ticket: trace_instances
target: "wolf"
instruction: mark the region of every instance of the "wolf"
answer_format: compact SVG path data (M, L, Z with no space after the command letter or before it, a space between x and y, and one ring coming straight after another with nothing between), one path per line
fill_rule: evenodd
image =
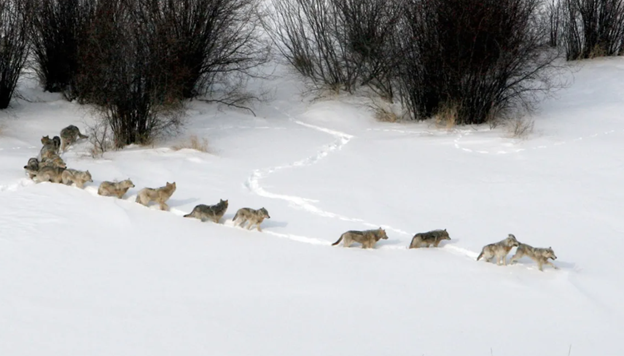
M39 167L51 167L66 168L66 164L59 156L55 154L43 159L42 160L39 164Z
M67 146L72 144L76 142L80 138L85 139L89 137L80 133L79 128L73 125L69 125L61 130L60 135L62 142L61 149L63 152L66 150Z
M432 245L437 248L441 240L451 240L450 236L446 229L443 230L439 229L437 230L433 230L428 232L420 233L415 234L410 244L409 248L418 248L424 246L428 248Z
M62 177L62 183L67 185L71 185L72 183L76 183L76 186L82 189L85 182L93 182L92 177L89 171L81 171L73 169L65 169L62 174L61 179Z
M249 231L255 224L258 231L262 232L260 225L265 218L270 219L268 211L263 207L257 210L250 208L245 207L238 210L234 216L233 221L236 226L243 227L244 223L248 223L247 228Z
M139 192L136 199L136 202L146 206L152 201L158 202L161 210L170 210L166 202L176 190L176 182L170 183L166 181L166 186L161 187L157 188L145 188L140 191Z
M520 246L516 238L513 234L508 234L507 238L496 243L489 244L483 247L482 251L477 258L477 261L483 257L485 261L489 261L495 256L497 260L497 265L500 265L502 261L507 266L507 261L506 257L510 250L514 247Z
M212 220L213 222L218 223L225 213L228 207L228 199L224 200L220 199L220 202L214 205L208 206L209 205L200 204L194 207L194 208L190 213L183 216L184 217L191 217L199 219L203 222L208 220Z
M40 139L43 145L40 151L40 157L42 160L59 154L58 149L53 139L50 139L49 136L44 136Z
M129 178L120 182L103 181L100 185L98 189L98 194L104 196L115 196L121 199L126 192L131 188L136 187Z
M39 170L39 160L35 157L31 157L28 161L27 165L24 166L25 171L28 173L30 179L33 179L37 174Z
M543 266L544 264L552 266L555 269L559 269L548 259L556 260L557 257L551 247L545 248L536 248L524 243L519 243L518 247L515 254L512 257L510 261L511 265L521 258L526 255L537 263L540 271L543 271Z
M40 168L36 175L36 179L40 182L47 182L47 181L55 183L61 183L62 179L62 174L65 168L56 167L52 166L47 166Z
M361 243L362 248L373 248L377 242L381 239L388 239L387 235L384 229L380 227L379 229L367 230L362 231L352 230L343 233L340 237L332 246L339 244L344 239L343 246L346 247L350 247L353 242Z

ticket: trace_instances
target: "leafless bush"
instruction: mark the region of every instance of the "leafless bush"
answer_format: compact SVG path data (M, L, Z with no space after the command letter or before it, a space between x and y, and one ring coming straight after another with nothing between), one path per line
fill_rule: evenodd
M102 119L109 125L114 139L114 147L120 148L133 143L144 144L150 143L156 136L175 130L181 123L180 85L174 73L167 70L170 66L167 43L160 38L158 29L152 21L137 21L137 14L144 10L142 2L130 0L100 0L97 6L95 20L89 25L86 45L80 47L80 56L79 69L76 82L82 100L94 104L98 109Z
M600 56L615 56L624 54L624 0L560 0L561 4L562 19L563 45L566 51L567 60L585 59Z
M180 93L183 98L190 98L200 95L211 94L215 87L230 83L229 78L234 74L251 75L251 71L268 60L269 47L259 38L260 21L256 0L186 0L168 1L134 0L140 3L136 15L138 19L151 25L158 38L164 42L165 52L168 57L167 67L163 69L175 74L175 80L181 83Z
M534 128L534 120L522 117L517 117L513 119L506 122L508 131L512 137L520 139L525 139L533 132Z
M183 149L191 149L196 150L202 152L208 152L208 140L205 138L199 139L197 135L191 135L188 141L174 146L172 148L177 151Z
M502 114L513 109L530 108L540 94L551 89L553 85L549 70L556 68L555 63L558 53L545 47L547 32L542 26L536 26L540 0L406 0L398 40L398 53L402 53L398 79L402 99L414 119L426 119L451 106L457 111L455 124L479 124L493 119L492 113Z
M352 93L359 85L367 85L377 90L384 96L391 99L393 95L393 87L391 83L392 62L393 58L388 51L388 45L393 35L399 15L398 1L392 0L272 0L272 15L268 17L265 26L275 45L283 56L299 73L308 78L318 87L327 87L335 91L345 90Z
M546 5L546 13L545 15L548 20L547 24L549 33L549 45L552 47L556 47L561 44L560 36L562 35L563 29L562 27L564 22L563 16L565 16L564 13L561 0L550 0Z
M36 65L36 71L45 90L52 92L62 92L70 99L76 96L74 83L74 77L78 69L78 48L86 39L86 28L93 18L97 0L39 0L36 4L34 11L32 25L32 40Z
M100 120L94 124L87 127L87 133L89 137L89 141L91 144L90 153L93 158L97 158L102 157L104 153L113 149L114 149L114 142L111 134L110 127L106 121Z
M0 109L4 109L8 107L14 92L22 70L26 62L30 50L29 27L31 19L33 0L0 0Z

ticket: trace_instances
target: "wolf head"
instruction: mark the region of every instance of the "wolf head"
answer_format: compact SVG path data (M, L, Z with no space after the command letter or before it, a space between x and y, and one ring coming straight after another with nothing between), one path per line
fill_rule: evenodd
M39 161L38 159L33 157L29 159L27 165L23 167L25 168L23 169L28 169L35 170L35 171L39 169Z
M552 259L552 260L556 260L557 258L557 257L554 252L552 248L551 247L547 247L549 248L545 249L544 254L543 252L544 257Z
M46 136L42 136L41 141L42 144L45 145L52 142L52 138L51 140L47 134Z
M508 237L504 240L506 245L508 246L515 247L519 246L519 243L516 238L513 234L508 234Z
M220 200L219 205L223 205L228 206L228 199L225 200L221 199Z
M441 240L451 240L450 236L446 229L442 230L442 233L440 237Z
M166 182L166 187L174 190L176 189L176 182L171 182L173 183Z
M129 179L127 179L121 182L121 186L128 188L134 188L135 186L131 180Z
M92 177L89 171L88 170L84 172L84 177L85 177L87 182L93 182Z
M262 215L265 218L270 219L269 213L268 212L263 206L259 211Z
M380 227L379 227L378 231L379 233L379 237L382 239L388 239L388 237L385 230Z

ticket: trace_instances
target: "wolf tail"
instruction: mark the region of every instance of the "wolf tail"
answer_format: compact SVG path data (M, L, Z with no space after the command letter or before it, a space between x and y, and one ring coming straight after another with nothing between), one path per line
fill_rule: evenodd
M182 216L185 218L192 217L192 214L190 213Z
M481 260L480 259L483 255L484 254L483 249L480 254L478 256L476 260L479 261L477 260Z
M339 244L342 240L343 238L342 234L339 239L334 243L333 242L332 246Z
M233 218L232 221L236 221L236 220L238 217L238 211Z

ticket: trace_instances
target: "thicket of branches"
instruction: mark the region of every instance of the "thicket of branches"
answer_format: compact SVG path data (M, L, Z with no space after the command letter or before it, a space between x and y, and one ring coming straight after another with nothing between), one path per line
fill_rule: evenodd
M300 73L318 85L344 89L351 92L362 85L372 86L387 98L393 98L396 92L413 119L425 119L449 109L455 112L455 122L461 124L482 123L520 107L528 108L539 92L546 91L552 86L546 71L553 66L557 53L546 48L548 31L538 24L539 0L330 0L272 0L274 15L266 27L283 56Z
M74 78L77 74L79 46L85 43L87 26L94 20L96 0L37 0L35 6L32 21L32 41L36 64L35 69L43 86L44 90L51 92L63 92L69 99L77 96Z
M62 81L47 74L41 76L48 90L70 86L81 102L94 105L110 127L117 148L133 143L146 144L161 134L172 132L181 122L182 100L202 95L209 96L215 91L237 90L231 79L239 75L249 75L253 68L265 62L268 57L268 48L262 45L256 28L259 24L254 0L81 0L89 3L80 10L69 11L68 2L75 2L79 0L46 0L56 12L45 12L39 7L40 16L48 21L41 21L35 28L44 49L42 58L49 64L50 52L54 55L68 53L76 58L75 62L61 64L55 61L50 67L59 66L57 73L66 73ZM50 45L52 50L45 49L44 38L49 32L52 39L63 38ZM65 31L60 34L56 31L61 28ZM59 18L66 22L58 24Z
M624 54L624 0L553 0L549 6L550 18L550 32L555 44L563 46L566 52L566 59L571 60L583 59L604 56L615 56Z
M328 86L334 90L343 90L352 92L361 85L369 85L386 97L392 97L393 91L391 80L392 65L395 59L390 52L396 25L400 12L399 1L373 0L272 0L265 26L275 45L285 59L301 74L319 86Z
M29 29L31 18L33 1L29 0L0 0L0 109L7 108L12 98L22 70L27 60L30 48Z

